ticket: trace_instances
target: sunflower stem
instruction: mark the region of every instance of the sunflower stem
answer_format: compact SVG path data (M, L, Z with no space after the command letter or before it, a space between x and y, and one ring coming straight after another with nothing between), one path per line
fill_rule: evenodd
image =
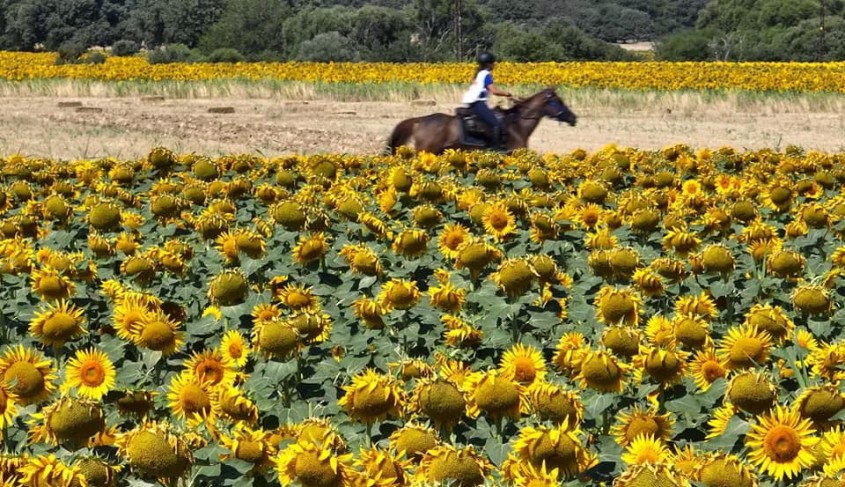
M368 448L372 446L372 432L373 424L375 424L371 422L367 422L366 425L366 445Z

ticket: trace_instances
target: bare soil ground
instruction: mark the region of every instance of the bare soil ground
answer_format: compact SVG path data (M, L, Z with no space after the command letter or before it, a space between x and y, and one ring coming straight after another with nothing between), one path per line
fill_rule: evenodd
M452 101L440 101L434 106L418 106L408 102L353 102L234 98L150 100L138 97L109 98L23 97L1 97L5 115L0 118L0 154L21 153L25 155L68 159L113 156L123 158L142 157L154 146L164 145L179 153L196 152L210 155L247 152L270 156L287 153L337 152L367 154L381 152L392 127L402 119L438 111L451 112L455 106ZM691 103L670 96L641 104L633 103L637 108L627 109L605 101L576 100L572 107L580 117L578 126L573 128L545 120L531 140L531 148L543 152L562 152L580 148L595 150L611 143L648 149L657 149L676 143L715 148L729 144L740 149L783 148L788 144L826 151L841 151L845 145L845 114L835 106L816 108L774 100L771 104ZM209 113L209 108L232 107L235 113L222 114ZM81 102L85 110L73 107L59 107L60 102Z

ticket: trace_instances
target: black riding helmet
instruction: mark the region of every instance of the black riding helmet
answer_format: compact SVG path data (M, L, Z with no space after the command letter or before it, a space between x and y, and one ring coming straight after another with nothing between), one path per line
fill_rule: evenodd
M483 66L497 62L496 61L495 56L488 52L482 52L478 57L478 65Z

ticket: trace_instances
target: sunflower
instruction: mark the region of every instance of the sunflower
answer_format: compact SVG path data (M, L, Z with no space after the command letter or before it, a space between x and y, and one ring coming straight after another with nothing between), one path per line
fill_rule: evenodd
M537 383L530 388L529 392L532 408L541 421L550 421L557 424L567 421L569 426L579 426L583 418L584 407L577 393L566 390L559 386L547 383Z
M309 236L304 236L300 237L299 241L292 251L294 262L298 263L302 265L306 265L314 261L322 259L329 248L328 241L323 233L316 233Z
M405 456L415 462L417 462L422 459L426 452L440 444L440 440L436 432L432 429L412 422L408 422L401 428L394 431L389 438L389 447L401 455L404 451Z
M664 442L649 434L645 434L635 437L633 440L626 448L626 452L622 454L622 460L629 465L640 464L656 464L669 462L670 457L670 453Z
M177 330L178 324L172 320L162 311L156 311L145 316L138 325L138 331L134 339L135 344L141 347L160 352L166 357L172 355L178 351L184 343L184 333Z
M388 487L392 486L399 487L409 484L408 473L410 463L402 453L394 455L388 450L384 450L377 447L372 447L368 449L362 449L355 462L356 466L361 469L368 482L372 482L381 487Z
M590 388L602 392L614 392L621 393L623 389L626 378L626 374L629 367L628 365L618 361L612 356L603 351L588 351L583 356L580 363L580 369L577 378L582 388Z
M637 437L648 435L660 441L669 441L672 435L672 429L675 422L670 413L659 414L655 408L643 409L636 405L629 411L622 411L617 416L617 423L610 428L610 433L620 446L629 446Z
M237 330L229 330L224 334L219 347L220 353L237 368L242 368L246 365L250 352L245 339Z
M87 486L88 482L78 466L69 466L57 458L52 454L46 456L42 455L29 459L27 463L17 472L20 476L20 483L12 485L31 486L72 487L79 485Z
M613 483L613 487L688 487L690 484L686 477L680 474L670 465L663 463L654 464L650 463L635 463L627 468Z
M467 241L459 248L457 257L455 261L455 265L457 269L461 269L466 268L470 270L473 279L477 279L481 272L492 262L502 259L502 252L497 248L490 245L479 239L473 239Z
M34 414L29 421L31 427L30 434L32 442L46 442L56 446L65 445L72 449L78 449L89 445L92 437L103 432L106 426L104 413L99 403L92 401L65 397L44 408L42 412Z
M147 318L150 313L158 308L157 304L153 306L145 299L143 295L132 293L125 295L118 299L113 312L112 322L118 336L125 340L133 340L137 338L140 331L141 323Z
M638 294L630 289L617 290L610 287L603 287L597 294L594 303L596 310L596 316L599 321L608 325L615 324L622 324L636 327L639 323L639 312L641 304L641 299Z
M570 332L561 337L556 348L552 361L557 370L573 378L577 374L580 368L580 363L585 353L585 339L583 335L577 332Z
M16 398L17 404L25 406L32 404L39 404L45 402L56 388L54 382L57 377L51 360L46 359L39 351L19 345L13 348L7 348L0 358L0 374L7 386L10 393Z
M664 249L672 251L679 256L684 256L696 250L701 243L701 239L696 234L683 229L673 229L668 231L662 242Z
M175 376L171 380L167 395L168 405L174 416L180 419L186 419L190 425L195 425L208 420L213 423L213 419L220 415L220 408L210 382L204 382L188 371Z
M757 326L758 330L768 332L775 341L779 344L783 344L793 333L795 327L794 323L780 306L773 306L770 304L755 304L745 315L745 324Z
M815 431L811 426L810 419L802 419L797 409L791 409L777 404L774 410L756 418L755 422L751 424L751 430L746 434L745 443L750 450L749 460L778 481L784 478L792 479L800 474L802 470L811 466L814 462L813 448L821 440L814 436Z
M345 393L343 397L339 399L338 404L343 409L354 419L369 424L390 416L398 417L402 415L402 410L405 400L405 395L398 384L390 377L379 374L374 370L368 369L354 376L351 384L343 387Z
M222 460L233 458L253 464L253 472L261 472L271 468L274 464L273 458L278 447L270 442L271 433L260 429L252 429L242 423L238 423L230 435L221 435L220 442L225 448L229 449L230 453L225 455Z
M11 391L7 385L0 383L0 431L3 431L8 426L12 424L18 412L17 402L18 400L17 396ZM0 440L2 440L2 435L0 435Z
M520 465L529 464L536 468L544 467L559 471L565 478L570 478L581 472L585 471L596 463L595 457L583 446L580 437L581 431L575 426L571 426L565 421L559 425L551 427L538 427L526 426L522 428L513 446L513 452L502 466L503 474L506 478L513 479L517 476Z
M441 315L441 321L445 327L443 338L448 346L462 348L472 348L476 347L480 344L484 333L457 316L449 314Z
M355 314L364 324L369 329L382 329L385 325L383 317L388 311L377 301L365 296L353 301L353 309Z
M774 406L777 400L777 390L775 386L765 374L759 372L747 371L736 375L731 379L726 392L726 400L733 406L751 414L759 414L769 410Z
M90 348L86 350L78 350L72 359L68 361L66 370L65 381L62 387L63 392L75 387L81 397L95 400L99 400L115 387L116 372L113 364L105 353L94 348Z
M756 475L753 468L744 463L740 458L733 455L717 454L711 454L701 460L696 470L695 477L704 485L710 487L730 486L733 487L757 487L758 484Z
M460 311L466 300L466 289L458 288L448 282L446 282L439 286L434 286L430 287L428 293L431 304L443 311L453 313Z
M418 302L420 298L420 294L415 281L407 281L394 278L383 286L379 294L378 299L382 307L387 310L397 309L404 310L413 308Z
M526 259L508 259L502 263L492 277L499 287L511 298L515 298L520 296L529 290L537 277L537 274Z
M226 386L234 384L235 376L234 364L227 356L217 349L205 349L202 353L194 352L190 358L184 362L184 369L195 377L202 383L208 383L214 386L222 385Z
M193 462L193 457L190 450L182 437L174 433L165 425L154 423L142 424L131 431L119 435L116 442L121 455L126 459L129 466L143 476L157 478L167 485L184 476L189 470Z
M271 358L284 359L290 358L291 354L299 350L303 343L298 331L289 321L285 320L274 319L269 321L255 322L252 333L252 342L254 347L265 355Z
M649 268L640 268L635 270L632 276L632 279L639 291L644 295L648 297L654 297L663 295L666 290L665 285L661 276L653 270Z
M314 295L311 287L307 287L303 284L296 285L291 283L286 285L285 287L274 293L274 298L293 311L316 311L320 309L319 298Z
M427 252L429 236L425 231L418 229L408 229L397 234L393 242L392 247L393 252L404 257L411 259L418 257Z
M840 460L845 458L845 430L840 426L838 426L825 432L820 443L825 460L828 462L832 460Z
M340 253L346 260L353 272L369 276L380 276L382 273L382 266L377 254L371 248L364 244L353 245L347 244L341 249Z
M737 327L731 327L721 341L718 350L718 355L728 369L743 369L762 365L768 362L771 349L773 345L771 337L767 332L761 331L754 325L742 325Z
M432 484L447 483L460 487L471 487L483 484L488 477L493 468L489 462L477 454L471 445L462 449L447 444L440 444L430 449L423 455L415 474L415 481L420 484Z
M116 467L97 457L83 457L76 461L73 466L79 469L80 473L87 481L89 487L116 487L116 477L121 469L120 465ZM73 483L73 487L77 485Z
M792 295L793 308L797 311L810 315L825 315L830 313L834 305L827 289L821 286L813 285L804 285L796 288Z
M499 369L503 376L515 381L525 386L529 386L537 382L542 383L545 379L547 370L546 365L541 352L532 347L517 343L509 349L505 351L499 365Z
M294 435L299 443L306 442L316 444L332 450L336 452L346 452L347 446L337 430L328 418L309 417L294 427Z
M841 393L835 385L831 384L805 388L796 400L795 405L803 418L811 419L815 427L820 430L824 430L832 427L834 423L831 419L845 408L845 394Z
M220 407L221 416L230 420L235 423L242 422L249 424L257 424L259 412L255 404L238 389L230 386L216 389L216 399Z
M39 269L34 269L31 274L31 283L33 292L39 295L42 300L50 301L53 300L67 299L74 295L75 289L75 285L68 277L61 274L56 270L46 266Z
M438 248L445 258L450 259L455 259L458 255L458 250L464 242L468 241L470 237L468 229L457 222L452 224L446 224L442 230L438 239Z
M233 306L243 303L246 299L249 293L249 283L246 275L241 270L226 270L213 277L209 285L208 297L213 304L223 306Z
M83 335L87 333L83 326L85 319L84 310L77 307L65 299L43 305L41 310L35 312L35 315L29 325L29 332L31 336L43 344L59 350L65 343Z
M645 334L650 344L660 347L673 348L677 342L674 333L675 328L672 321L661 315L658 314L651 317L646 324Z
M325 342L330 336L332 328L332 320L328 314L307 312L298 312L285 321L292 325L304 342L311 344Z
M612 230L605 226L597 228L596 232L587 233L585 240L586 249L593 251L594 250L610 250L616 247L618 240L616 236L612 234Z
M691 372L694 382L701 392L706 392L715 381L721 378L726 378L727 371L718 358L713 347L709 347L703 350L698 350L690 365Z
M297 482L304 487L347 486L348 479L354 473L351 466L352 454L338 455L331 450L311 442L295 442L286 447L279 455L276 460L276 468L280 484L285 487Z
M516 220L505 202L499 201L489 206L484 212L482 220L485 231L494 238L496 242L500 242L506 239L510 235L516 232Z
M716 304L710 296L703 291L699 296L683 296L676 299L674 307L677 314L686 315L695 315L704 318L716 318L718 315Z
M529 404L524 387L519 383L495 370L484 372L478 372L470 374L463 383L463 387L466 391L468 400L467 415L473 418L478 417L483 412L485 416L494 421L504 418L518 419L529 411Z
M672 322L674 328L673 333L678 342L687 350L699 350L712 344L712 339L710 336L709 325L705 319L695 315L676 315Z

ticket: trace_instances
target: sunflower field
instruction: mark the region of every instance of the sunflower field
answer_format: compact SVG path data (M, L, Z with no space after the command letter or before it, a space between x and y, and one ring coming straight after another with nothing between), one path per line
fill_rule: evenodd
M110 82L184 82L221 80L244 81L264 80L335 84L378 84L399 83L428 85L449 84L466 84L473 76L476 67L471 64L443 63L326 63L289 62L281 63L194 63L150 64L142 57L109 57L104 64L56 64L56 53L28 53L0 51L0 80L13 81L69 79L74 80ZM506 85L534 85L605 89L677 91L684 90L735 90L778 93L845 93L845 62L823 63L645 62L620 62L510 63L498 63L496 70L497 80Z
M300 485L304 487L454 485L669 487L842 486L845 473L845 309L845 172L842 155L786 151L697 150L679 144L656 152L608 146L594 153L500 155L451 151L440 157L401 148L396 156L321 155L284 157L179 155L158 147L145 158L58 161L11 156L0 161L0 487Z

